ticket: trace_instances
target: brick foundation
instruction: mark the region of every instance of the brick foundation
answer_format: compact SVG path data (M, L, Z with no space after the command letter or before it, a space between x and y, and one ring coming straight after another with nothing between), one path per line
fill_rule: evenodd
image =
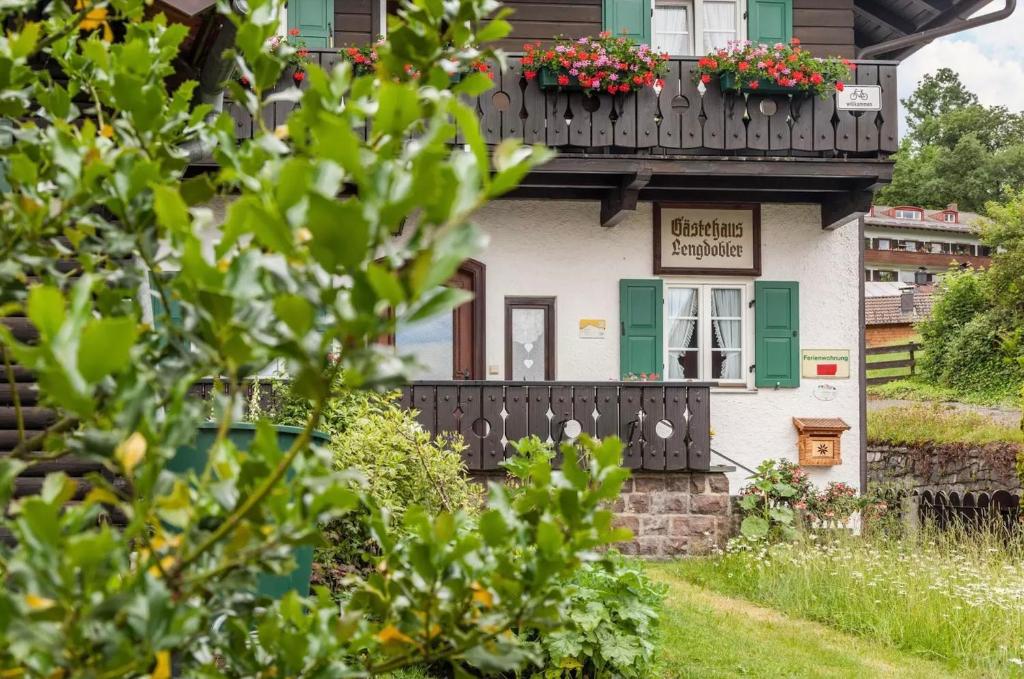
M725 472L652 472L634 471L633 475L625 484L620 497L613 503L612 508L616 514L615 525L630 529L634 535L633 541L617 545L618 549L626 554L655 558L664 558L708 553L715 546L722 547L735 530L734 509L729 493L729 483ZM474 474L477 481L497 480L500 476Z

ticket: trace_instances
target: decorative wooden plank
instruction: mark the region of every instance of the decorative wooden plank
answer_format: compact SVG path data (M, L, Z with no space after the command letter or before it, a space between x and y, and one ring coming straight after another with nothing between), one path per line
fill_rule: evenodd
M657 124L658 106L658 97L653 88L645 87L635 93L636 105L636 139L635 144L636 148L650 148L658 145L658 128Z
M643 387L643 408L644 412L643 435L645 441L643 459L643 469L650 471L660 471L665 469L665 440L656 434L656 428L659 422L665 419L665 388L661 386Z
M894 152L899 149L898 126L899 119L898 110L897 79L897 66L893 65L879 65L879 82L882 87L882 109L880 113L882 123L879 132L879 147L881 151Z
M680 112L681 119L681 134L680 147L686 149L698 148L702 145L703 126L701 122L702 100L695 77L697 67L695 61L688 60L682 62L680 68L680 97L673 103L673 107Z
M437 403L436 408L436 432L460 432L461 414L458 390L458 386L438 386L436 392Z
M399 404L402 409L411 410L413 406L413 396L412 392L413 390L411 386L404 386L401 390L401 395L399 399Z
M572 112L573 116L568 127L569 143L574 146L585 147L591 147L591 114L586 108L593 98L578 92L570 92L568 96L568 109Z
M547 414L550 406L550 391L548 386L529 386L528 391L528 435L538 437L545 442L553 440L551 434L550 421Z
M727 150L739 150L747 148L747 131L744 119L747 113L747 100L744 94L729 93L724 96L724 145Z
M551 387L551 396L550 407L553 414L551 421L551 436L556 447L571 440L565 432L565 427L568 422L573 419L573 396L571 387L559 385ZM561 455L556 448L555 463L561 464Z
M428 386L413 386L413 407L417 412L416 419L426 431L433 433L437 433L436 402L436 396L434 387Z
M238 103L230 101L226 103L226 109L231 116L235 124L235 134L237 139L247 139L252 137L252 118L244 108Z
M773 110L777 113L776 102L770 98L757 94L751 94L748 99L747 106L747 111L750 118L747 125L746 134L747 148L765 151L769 149L769 116L764 112Z
M778 112L769 118L769 150L778 151L790 150L791 146L790 116L793 94L786 97L777 97Z
M459 422L459 431L463 438L466 447L462 452L463 461L469 469L481 469L482 434L484 434L482 415L482 387L476 386L459 386L459 405L462 412Z
M506 457L514 452L510 442L517 442L528 435L529 431L528 422L528 395L526 386L510 386L506 388L504 405L507 415L505 422L505 437L508 442L505 451Z
M481 114L480 119L480 131L485 141L489 144L496 145L503 139L503 117L508 111L510 99L507 93L503 91L500 72L495 72L495 88L481 94L480 99Z
M504 388L500 386L484 386L482 390L482 400L481 415L486 425L486 436L481 442L481 469L490 470L499 468L499 464L504 458L504 448L502 442L504 431L504 423L501 415L504 398Z
M708 387L689 387L687 397L687 408L689 413L688 430L689 439L687 455L687 467L696 470L707 470L710 465L710 391Z
M665 441L665 469L670 470L678 470L687 468L687 445L686 441L688 433L686 416L687 396L687 387L669 386L665 388L665 419L671 427L671 434Z
M572 407L573 417L581 426L581 432L592 436L596 436L596 422L593 414L595 409L595 388L591 386L581 385L573 387Z
M792 147L797 150L812 151L814 146L814 101L818 96L808 96L794 99L791 108L791 115L793 119L791 134Z
M619 391L617 387L605 387L599 386L596 390L596 406L599 414L596 424L596 435L600 438L615 435L619 435L618 396Z
M508 97L508 105L506 110L502 111L502 133L497 141L506 138L523 138L523 121L521 117L523 105L523 90L520 83L525 81L517 68L511 66L501 75L501 92Z
M635 95L626 95L616 94L614 98L614 107L617 117L615 124L614 145L626 149L635 149L637 144L637 120L636 99Z
M713 84L708 86L702 99L704 121L703 126L703 146L709 149L721 150L725 148L725 97L717 86Z
M542 144L546 143L546 124L545 115L546 106L545 93L540 89L535 81L527 81L523 79L520 84L523 104L521 116L525 112L523 137L525 142L529 144L538 143Z
M851 111L843 111L837 109L835 112L836 125L835 138L835 148L838 150L851 152L857 150L857 120Z
M548 146L556 148L569 144L569 126L566 121L568 115L576 115L570 109L569 94L555 90L546 92L546 106L545 110L546 122L546 142Z
M665 148L677 149L682 147L682 108L680 72L683 67L683 61L673 60L668 63L668 71L664 79L664 86L658 100L659 111L662 119L658 129L658 145ZM674 103L679 104L679 109L675 108Z
M590 117L591 139L591 146L595 148L604 148L610 146L614 143L614 131L612 122L613 98L607 95L594 94L584 99L584 107Z
M643 450L640 414L642 403L642 395L640 387L621 387L619 401L619 435L625 445L623 463L625 467L636 469L641 467L643 462Z
M877 152L879 147L879 132L876 121L880 112L870 111L863 111L857 120L857 148L860 153L870 153ZM858 85L879 85L878 65L861 65L856 71L856 80Z
M835 100L834 95L825 98L813 97L813 124L814 134L813 151L832 151L835 147L835 130L832 120L835 107Z

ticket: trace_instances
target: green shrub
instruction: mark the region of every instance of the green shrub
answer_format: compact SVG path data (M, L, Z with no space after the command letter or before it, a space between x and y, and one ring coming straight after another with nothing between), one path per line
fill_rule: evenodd
M337 470L353 469L362 473L369 497L398 522L409 507L421 507L431 515L461 511L472 513L482 504L483 487L470 479L461 458L464 445L458 435L433 437L418 424L411 413L398 405L396 392L382 394L362 391L341 391L340 396L329 401L321 421L321 430L330 436L329 447ZM364 553L373 542L359 517L352 515L327 528L324 534L331 543L317 551L317 580L338 590L342 578L348 570L366 565ZM272 420L280 425L301 422L308 416L308 404L291 393L284 381L275 380L269 385L272 395L265 409ZM250 403L258 409L258 394Z
M594 677L620 677L626 679L648 676L655 650L656 629L666 590L665 586L652 582L638 565L612 553L606 564L589 564L579 570L565 586L566 601L563 606L562 629L538 635L544 669L534 674L535 678L552 679Z

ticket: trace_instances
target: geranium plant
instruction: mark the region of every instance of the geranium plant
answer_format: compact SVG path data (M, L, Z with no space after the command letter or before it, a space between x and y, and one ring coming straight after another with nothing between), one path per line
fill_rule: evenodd
M288 37L276 35L271 37L267 42L267 48L271 53L283 59L288 70L290 70L293 81L297 84L303 81L306 76L306 67L309 62L309 51L304 40L300 39L300 29L293 28L288 31ZM244 76L239 80L244 86L248 86L248 79Z
M647 44L639 44L628 38L614 37L608 32L601 32L597 38L584 37L573 40L559 37L554 46L544 47L541 42L526 43L523 47L525 53L521 59L523 74L527 80L539 79L542 87L578 88L586 92L626 93L648 87L660 88L663 84L661 79L667 71L668 53L656 53Z
M378 46L384 39L380 38L376 42L359 46L349 46L338 52L342 59L352 64L354 72L358 75L364 75L375 72L379 58L377 50ZM494 76L492 67L484 58L467 60L463 63L456 65L457 69L452 71L453 79L460 79L462 75L478 72L486 75L493 80ZM419 74L410 64L405 69L405 75L414 77Z
M844 81L856 67L848 59L814 57L800 46L800 41L794 37L790 44L777 43L773 46L754 44L750 40L731 41L725 49L718 49L699 59L695 77L706 85L711 83L714 78L719 78L723 90L747 91L766 90L782 90L812 93L824 97L835 91L844 91Z

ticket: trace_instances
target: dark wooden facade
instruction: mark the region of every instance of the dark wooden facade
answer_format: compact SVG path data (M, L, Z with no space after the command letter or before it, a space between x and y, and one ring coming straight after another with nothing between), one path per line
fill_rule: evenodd
M817 57L836 56L854 58L856 51L854 23L854 0L793 0L793 35L801 40L804 47Z
M509 442L531 435L558 444L572 441L582 433L598 437L618 435L625 444L624 467L654 471L677 470L707 470L710 466L710 384L669 385L662 383L619 382L530 382L467 381L463 382L417 382L403 389L402 406L416 410L418 420L426 430L436 434L456 432L462 435L467 445L462 458L471 471L499 470L501 461L515 452Z

